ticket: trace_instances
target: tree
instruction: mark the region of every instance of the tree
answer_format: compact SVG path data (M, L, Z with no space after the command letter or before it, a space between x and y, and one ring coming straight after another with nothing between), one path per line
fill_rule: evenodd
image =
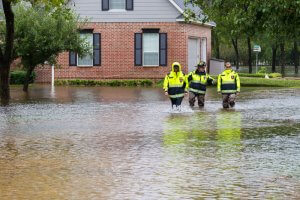
M28 86L30 77L36 66L40 65L44 65L45 62L52 64L56 63L56 59L59 54L65 51L75 51L80 55L88 53L89 46L80 36L78 30L78 17L69 9L63 6L61 7L53 7L50 9L40 5L36 5L28 7L20 5L16 8L15 31L15 46L14 50L16 58L20 58L23 66L27 71L27 72L23 89L26 93L28 90Z
M19 0L1 0L3 5L4 21L1 25L2 27L0 45L0 100L1 104L5 105L9 103L10 95L9 81L10 71L10 65L14 59L13 52L14 48L15 24L15 18L13 10L13 5L19 2ZM60 6L65 4L69 1L61 0L26 0L29 2L37 4L39 2L44 2L44 5L50 5L50 7L56 5Z
M259 22L263 27L262 31L269 35L269 41L276 41L272 44L278 44L280 51L280 58L281 72L283 76L285 75L286 55L285 48L286 50L286 44L291 38L295 39L299 36L300 32L299 28L300 20L300 2L297 0L291 0L287 1L285 0L267 1L263 1L255 0L261 5L256 9L260 9L260 13L262 13L262 16ZM276 53L277 45L273 48L274 50L273 52L276 57L275 51Z
M5 24L3 24L5 27L5 32L3 32L3 39L1 39L0 48L0 94L1 104L8 104L10 97L9 79L10 67L11 63L13 60L13 55L14 33L14 14L12 8L12 2L8 0L2 0L3 9L5 18Z

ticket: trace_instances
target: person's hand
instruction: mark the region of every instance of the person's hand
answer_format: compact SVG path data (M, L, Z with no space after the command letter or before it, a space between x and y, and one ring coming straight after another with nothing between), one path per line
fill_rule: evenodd
M238 92L237 91L236 96L239 96L240 92Z
M221 93L222 92L218 91L218 94L221 95Z
M188 94L188 92L185 92L184 95L187 96Z
M165 90L165 95L168 96L168 92L166 91Z

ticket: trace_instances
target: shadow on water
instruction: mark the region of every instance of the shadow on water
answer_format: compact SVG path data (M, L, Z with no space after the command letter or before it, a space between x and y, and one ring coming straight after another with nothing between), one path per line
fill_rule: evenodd
M244 88L235 109L223 110L219 97L213 88L209 88L204 109L189 109L186 99L183 103L183 113L173 113L170 109L170 102L159 89L153 88L58 87L54 90L47 86L36 85L25 95L21 92L21 88L12 88L12 105L0 108L0 199L165 199L229 198L246 199L250 198L263 199L296 199L300 197L300 147L300 89L264 89Z

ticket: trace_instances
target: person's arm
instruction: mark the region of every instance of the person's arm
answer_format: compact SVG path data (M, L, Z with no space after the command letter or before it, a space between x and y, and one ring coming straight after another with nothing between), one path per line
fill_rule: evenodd
M217 90L219 94L221 91L221 73L218 77L217 86Z
M207 75L207 84L209 85L213 85L214 79L209 75Z
M168 92L169 83L169 79L168 75L166 75L164 80L163 87L164 91L167 92Z
M238 74L236 74L236 79L237 91L239 94L240 90L240 79Z
M188 91L190 83L192 79L192 74L191 73L187 75L186 78L186 88Z

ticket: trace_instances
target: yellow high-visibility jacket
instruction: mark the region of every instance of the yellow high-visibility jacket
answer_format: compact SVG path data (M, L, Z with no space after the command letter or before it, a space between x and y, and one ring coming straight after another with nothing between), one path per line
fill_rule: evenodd
M206 88L207 84L212 84L214 79L208 74L205 72L197 72L197 70L194 71L189 73L189 74L187 77L187 87L189 91L198 94L205 94L206 92Z
M227 69L218 76L218 85L217 83L218 92L220 92L223 94L233 94L239 92L240 92L240 79L238 73L237 73L231 69Z
M170 73L169 73L165 76L163 88L166 91L164 92L168 92L170 98L176 98L183 97L186 90L186 78L182 70L181 64L177 62L174 62L172 65L172 69ZM179 66L179 72L175 72L174 70L174 66L176 65Z

